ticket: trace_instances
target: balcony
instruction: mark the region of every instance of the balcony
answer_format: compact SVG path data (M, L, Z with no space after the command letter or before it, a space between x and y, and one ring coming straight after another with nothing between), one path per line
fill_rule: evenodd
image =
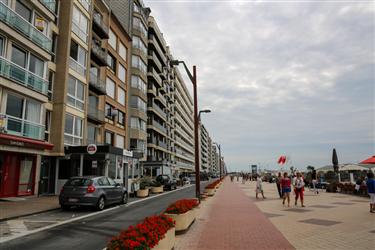
M149 61L149 64L153 64L159 72L162 72L163 69L160 61L157 57L155 53L153 51L149 51L148 57Z
M157 92L156 88L151 82L149 85L148 83L148 88L147 92L153 94L154 96L158 95L156 94Z
M154 68L151 68L153 69L149 70L147 74L148 74L148 76L153 78L160 87L162 83L162 79L161 78Z
M109 30L108 26L104 23L104 21L102 17L99 13L94 13L93 16L93 30L100 38L104 39L108 39L109 37Z
M42 48L50 53L52 52L52 40L49 38L30 23L3 3L0 0L0 21L5 23L12 28L16 30L29 39Z
M103 110L99 110L97 106L88 104L88 110L87 117L92 121L97 123L102 124L105 122L105 115Z
M165 134L167 133L167 129L160 124L154 120L152 120L147 123L149 126L153 126L163 133Z
M56 7L57 5L56 0L40 0L41 3L46 7L53 13L55 14L56 12Z
M91 49L92 54L91 58L100 66L108 66L107 61L107 52L103 48L99 46L98 41L93 40L92 42Z
M46 80L38 76L22 67L21 67L14 63L2 57L0 57L0 75L4 77L14 81L24 86L32 89L42 94L47 95L48 89L48 80Z
M44 126L39 124L28 121L14 117L8 115L7 118L7 132L8 134L12 134L18 136L26 137L38 140L43 140L44 138L45 130Z
M163 118L164 120L168 117L167 116L163 110L158 106L154 103L150 104L148 104L148 108L149 108L153 111L159 116Z
M166 65L166 59L163 51L156 40L155 36L152 34L150 34L149 37L148 41L150 45L152 45L158 53L162 59L163 66L164 65Z
M98 76L90 72L89 85L90 89L95 93L101 95L106 95L106 85L105 81L101 80Z

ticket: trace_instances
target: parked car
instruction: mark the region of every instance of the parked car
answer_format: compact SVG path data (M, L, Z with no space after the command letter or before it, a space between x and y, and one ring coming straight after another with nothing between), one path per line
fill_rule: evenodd
M169 176L170 175L158 175L155 180L163 185L165 190L170 190L177 189L177 181Z
M103 210L105 206L111 204L120 203L124 204L127 203L128 197L128 193L125 187L121 184L117 183L112 179L108 177L102 176L97 177L89 176L85 176L83 177L72 177L66 182L61 190L59 197L59 201L61 208L65 210L70 209L71 206L90 206L94 207L98 210Z
M191 179L188 177L183 177L182 181L183 179L183 182L184 185L189 185L191 183Z

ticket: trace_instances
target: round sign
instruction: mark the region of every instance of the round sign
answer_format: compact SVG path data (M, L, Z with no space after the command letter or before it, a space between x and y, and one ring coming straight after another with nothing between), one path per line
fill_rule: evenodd
M87 153L91 155L96 153L97 151L97 146L94 144L89 144L87 147Z

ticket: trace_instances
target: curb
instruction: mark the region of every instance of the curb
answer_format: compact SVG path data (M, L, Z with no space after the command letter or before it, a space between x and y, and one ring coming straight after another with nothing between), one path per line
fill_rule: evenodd
M30 213L19 215L9 217L1 219L0 218L0 222L2 222L15 219L28 216L39 214L46 212L58 210L61 208L59 207L55 207L57 208L45 209L47 210L38 211Z

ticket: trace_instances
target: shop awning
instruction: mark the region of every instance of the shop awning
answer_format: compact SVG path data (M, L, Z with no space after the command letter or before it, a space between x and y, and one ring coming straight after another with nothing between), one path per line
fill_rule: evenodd
M359 163L362 164L375 164L375 155L371 157Z
M0 144L14 146L18 147L22 147L38 149L46 149L50 150L52 149L54 145L47 142L33 139L29 138L21 137L9 134L4 134L0 133Z

